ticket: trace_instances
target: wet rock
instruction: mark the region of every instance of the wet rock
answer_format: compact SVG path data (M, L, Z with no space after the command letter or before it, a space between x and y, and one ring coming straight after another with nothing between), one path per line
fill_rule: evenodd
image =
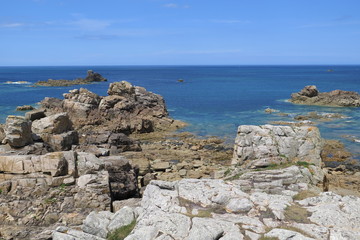
M307 86L298 93L292 93L290 101L297 104L314 105L329 106L352 107L360 107L360 96L357 92L349 91L336 90L329 92L320 93L315 86Z
M320 155L322 147L322 140L318 128L310 126L295 127L287 126L281 126L265 125L261 126L243 125L238 127L238 133L235 141L234 154L232 164L239 164L244 168L256 168L268 166L272 164L280 164L290 162L303 161L320 167L321 161Z
M299 115L294 117L294 119L299 121L312 120L329 121L335 119L343 119L347 117L343 115L338 113L325 113L311 112L307 113L309 114L303 115Z
M16 109L16 111L27 111L34 110L34 107L30 105L25 105L21 106L18 106Z
M31 131L31 122L27 120L23 117L17 116L8 116L6 120L5 129L4 127L5 138L3 139L3 143L8 143L11 147L18 148L23 147L29 144L33 143Z

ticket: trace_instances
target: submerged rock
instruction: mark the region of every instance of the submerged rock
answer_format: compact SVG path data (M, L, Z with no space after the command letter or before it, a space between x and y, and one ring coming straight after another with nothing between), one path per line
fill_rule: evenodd
M329 106L352 107L360 107L360 95L356 92L350 91L336 90L329 92L320 93L314 85L310 85L312 86L307 86L298 93L293 93L291 96L290 102L298 104L312 105Z

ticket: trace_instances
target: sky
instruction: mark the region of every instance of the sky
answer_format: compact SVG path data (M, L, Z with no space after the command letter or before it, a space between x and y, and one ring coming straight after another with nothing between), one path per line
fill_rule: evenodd
M267 65L290 64L312 65L319 64L360 64L360 0L172 0L1 0L0 17L0 66L114 65Z

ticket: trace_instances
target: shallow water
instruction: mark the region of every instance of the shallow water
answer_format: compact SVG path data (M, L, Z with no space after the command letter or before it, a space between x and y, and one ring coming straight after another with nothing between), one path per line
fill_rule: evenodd
M171 116L191 124L183 131L190 131L202 136L213 135L227 138L231 143L236 135L237 126L243 124L264 124L274 121L292 121L291 117L282 117L275 114L265 114L264 109L268 107L288 113L292 116L313 111L322 112L340 113L350 117L346 119L341 119L328 122L322 122L318 125L323 137L342 140L353 153L360 154L359 143L353 139L360 139L359 108L349 108L325 107L295 105L284 101L289 98L291 93L300 91L305 85L316 85L320 91L328 91L339 89L360 92L360 66L135 66L83 66L79 67L0 67L0 122L4 122L8 114L24 114L13 111L18 105L35 104L48 96L62 98L62 94L71 89L85 87L100 95L105 95L110 82L125 80L164 96ZM8 81L26 81L32 83L50 78L55 79L73 79L85 76L88 68L100 73L107 78L108 82L80 86L64 87L32 87L28 84L4 84ZM185 79L181 84L177 79ZM334 72L327 72L331 68Z

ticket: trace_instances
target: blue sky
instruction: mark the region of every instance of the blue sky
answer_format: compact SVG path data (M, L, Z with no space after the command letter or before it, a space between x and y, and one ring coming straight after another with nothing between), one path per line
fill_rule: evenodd
M3 0L1 5L0 24L0 66L25 65L185 65L228 64L241 65L266 64L360 64L360 0L205 0L49 0Z

